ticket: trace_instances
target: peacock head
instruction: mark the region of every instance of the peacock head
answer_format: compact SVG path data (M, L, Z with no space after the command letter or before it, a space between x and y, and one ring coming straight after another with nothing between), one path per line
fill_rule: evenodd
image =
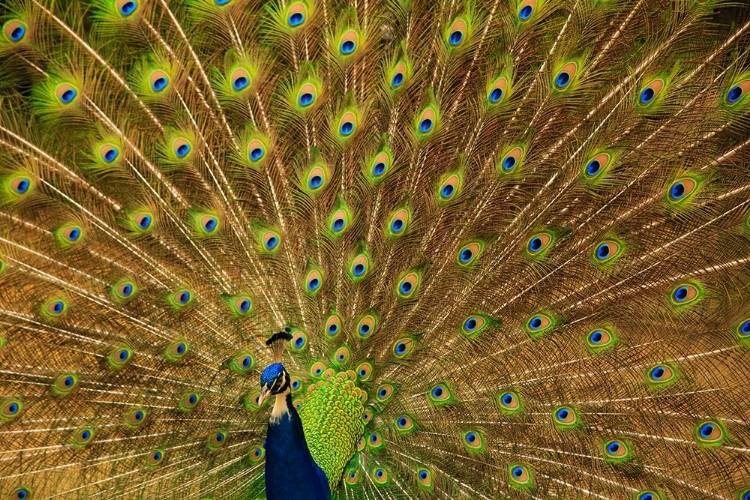
M266 367L263 371L260 378L261 390L259 401L260 405L268 396L284 393L290 386L290 376L280 361Z
M267 340L266 344L271 350L273 355L274 363L266 367L261 374L260 380L261 392L258 404L262 404L265 399L272 395L282 394L290 388L290 377L288 373L281 362L284 348L287 343L292 337L291 333L291 328L287 327L284 331L276 333Z

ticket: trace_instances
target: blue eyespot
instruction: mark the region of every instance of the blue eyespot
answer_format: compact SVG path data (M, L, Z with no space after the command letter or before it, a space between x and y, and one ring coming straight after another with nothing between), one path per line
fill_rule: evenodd
M392 86L394 87L398 87L403 83L404 77L403 73L397 73L393 76L392 81Z
M404 417L400 417L398 420L398 426L402 428L407 425L407 419Z
M118 353L118 359L121 361L125 361L128 357L128 351L124 349Z
M699 434L704 438L709 438L713 432L715 428L715 426L714 425L710 423L706 423L700 427Z
M140 411L135 412L134 417L136 421L140 421L144 418L144 414L143 412L139 410Z
M454 46L458 45L462 42L463 38L463 33L460 31L456 30L451 33L449 37L449 43Z
M152 220L150 216L146 215L144 215L140 220L138 224L141 229L147 229L150 225Z
M406 351L407 347L405 343L403 342L398 342L396 345L395 350L398 354L402 354Z
M652 493L647 492L639 496L639 500L654 500L654 497Z
M69 376L65 378L63 382L65 387L70 387L73 385L74 381L72 377Z
M330 336L331 335L335 335L338 331L339 328L337 324L332 324L328 326L327 330Z
M233 0L215 0L215 3L220 6L226 5L227 4Z
M542 246L542 240L538 236L531 239L528 245L530 251L535 252L540 250Z
M616 441L610 442L607 447L607 451L611 454L615 454L620 449L621 445L619 442Z
M120 12L122 15L126 17L130 15L135 11L137 7L137 3L134 1L128 1L123 4L120 8Z
M88 430L84 430L81 434L82 441L83 440L87 440L91 436L91 432Z
M111 148L103 155L105 162L110 163L111 163L119 156L119 152L115 148Z
M295 346L297 347L301 347L304 343L304 338L302 337L298 337L295 341Z
M589 336L589 339L592 344L599 344L602 340L604 335L602 331L598 330L594 330Z
M62 301L58 301L53 304L53 311L56 315L57 314L61 313L64 309L64 305Z
M502 168L506 171L510 171L516 166L517 160L513 156L509 155L504 158L502 165Z
M340 49L342 54L346 55L350 54L354 51L356 46L355 42L351 40L344 41L341 45Z
M310 188L312 189L316 189L322 185L323 183L323 178L319 175L315 175L310 178L308 183Z
M361 324L359 330L360 334L364 336L368 335L371 331L371 327L367 324Z
M296 390L300 385L300 381L299 380L295 380L291 385L293 387L291 388Z
M427 479L428 475L427 471L423 470L419 472L419 475L420 479L425 480Z
M510 405L513 401L514 400L514 396L513 395L509 393L505 393L502 397L501 399L502 403L506 406Z
M476 441L477 437L477 436L474 432L470 432L466 435L465 439L468 444L472 444Z
M560 409L559 409L556 415L558 420L563 420L567 419L570 413L568 409L564 408Z
M217 433L215 436L215 440L220 443L223 442L224 438L224 435L221 433Z
M17 42L21 40L24 36L26 31L25 27L23 25L19 25L11 32L11 36L10 36L12 41Z
M362 276L360 275L364 274L365 268L366 267L362 264L358 264L354 266L353 271L354 275L358 276Z
M22 488L15 491L15 496L20 500L24 500L28 498L28 492L29 491L24 488Z
M400 219L396 219L392 222L391 227L391 229L396 233L400 232L403 228L404 226L404 222Z
M477 328L477 322L476 318L472 317L470 317L465 321L464 326L465 329L470 332Z
M7 406L8 413L12 415L17 413L19 409L19 405L16 403L14 402Z
M502 99L503 95L503 91L498 88L494 88L491 92L489 96L489 99L493 104L498 102Z
M303 23L305 19L303 14L299 12L297 12L288 17L288 22L289 26L293 27L297 27Z
M385 164L382 162L377 162L373 167L373 174L377 177L381 176L384 172L385 172L386 168Z
M382 478L384 474L384 470L382 469L378 469L375 474L377 478Z
M15 188L15 190L18 194L22 194L25 193L28 189L30 185L29 181L25 179L21 179L17 184Z
M72 228L68 234L68 235L67 239L71 241L75 241L79 238L81 233L80 229L76 228Z
M317 289L320 285L320 280L317 278L313 278L308 284L308 288L313 291Z
M341 125L340 130L341 134L345 136L349 136L353 131L354 130L354 126L352 122L345 122Z
M687 298L688 294L688 288L685 286L680 286L673 292L673 296L674 300L678 302L682 302Z
M215 218L211 217L204 222L203 226L206 231L211 232L216 229L217 225L217 221Z
M242 365L244 368L248 368L250 366L251 362L251 358L247 356L245 356L242 360ZM249 307L249 302L245 301L248 305Z
M234 80L233 83L233 88L238 91L243 89L248 86L249 82L249 79L245 76L240 76Z
M455 189L451 184L447 184L441 188L441 196L446 199L448 198L454 193Z
M311 93L307 92L300 95L299 99L299 103L302 107L306 107L313 103L314 99L314 95Z
M738 101L741 97L743 93L742 88L738 85L730 89L730 90L727 95L727 100L729 103L733 103Z
M442 387L438 386L432 389L432 396L435 398L440 398L443 394L444 391Z
M673 200L678 200L684 196L685 192L685 187L683 183L678 181L671 186L670 191L670 198Z
M563 71L558 74L555 80L555 84L557 88L562 89L566 87L570 82L570 77L569 73Z
M179 158L182 158L186 156L190 151L190 145L186 144L182 144L176 149L176 153Z
M594 159L587 164L586 171L587 175L592 176L596 175L600 170L601 166L601 164L598 160Z
M527 5L519 11L518 16L522 21L528 20L531 16L533 12L533 7L529 5Z
M406 294L410 293L413 287L413 286L410 282L406 281L403 281L400 286L400 290L402 294Z
M607 258L608 257L610 253L610 249L608 244L604 243L605 244L602 244L597 248L596 255L599 260L603 260Z
M512 471L512 475L517 478L519 478L523 476L524 472L525 472L523 468L519 466L520 467L515 467Z
M641 104L647 104L651 102L654 98L655 96L655 92L651 87L647 87L641 92L640 96L640 100Z
M178 299L179 303L184 305L185 304L190 300L190 294L188 291L184 291L179 295Z
M168 84L168 79L165 77L158 77L152 84L152 88L155 92L159 92L166 88Z
M250 157L252 161L257 161L261 159L264 155L265 153L263 149L264 148L257 147L253 149L252 149L250 153Z
M190 394L188 400L190 404L195 404L197 401L197 396L194 394Z
M60 97L61 102L65 104L69 103L74 100L75 96L76 98L77 93L74 89L70 88L70 89L65 90Z
M740 327L740 331L742 335L750 335L750 320L746 320Z
M338 232L342 230L343 229L345 225L345 221L343 219L339 218L335 219L333 223L333 227L334 231Z
M462 250L460 254L460 258L461 262L465 263L471 261L472 257L473 257L473 253L470 249L466 248L466 249Z
M185 344L183 343L179 343L176 348L176 350L178 354L182 354L185 352L186 348Z
M530 320L529 323L529 328L533 330L536 330L540 328L542 324L542 319L540 316L536 316Z
M661 379L664 375L665 371L664 367L660 366L655 366L651 371L650 375L652 379L657 380Z
M421 121L419 126L420 132L425 133L429 132L432 129L433 123L431 119L425 119Z
M270 250L274 248L278 245L278 238L275 236L271 236L266 240L265 244L266 248Z

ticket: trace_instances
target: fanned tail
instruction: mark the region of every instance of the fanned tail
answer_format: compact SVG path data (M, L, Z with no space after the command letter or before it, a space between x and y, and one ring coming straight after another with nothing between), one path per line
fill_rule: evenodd
M0 2L0 263L0 490L14 498L262 498L267 404L259 405L258 369L278 360L264 345L268 335L290 324L285 362L312 450L339 498L743 498L750 487L747 401L750 275L750 121L750 11L742 4L719 0L598 0L376 1L138 0L8 0ZM334 418L345 410L356 416L363 400L362 421ZM353 460L342 463L356 434L361 434Z

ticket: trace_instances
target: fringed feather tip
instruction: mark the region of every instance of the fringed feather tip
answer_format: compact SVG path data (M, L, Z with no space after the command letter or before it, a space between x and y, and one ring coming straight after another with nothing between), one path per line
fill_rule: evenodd
M268 339L266 341L266 345L270 348L273 355L274 362L281 362L285 346L288 341L292 339L291 331L291 327L285 327L284 331L278 332L274 334Z

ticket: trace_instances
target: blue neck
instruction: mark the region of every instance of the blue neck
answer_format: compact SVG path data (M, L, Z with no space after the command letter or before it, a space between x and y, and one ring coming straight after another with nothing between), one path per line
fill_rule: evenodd
M265 446L266 452L265 475L266 495L268 500L329 500L331 495L326 476L314 461L309 451L305 438L300 418L292 402L291 395L287 394L285 400L288 413L283 414L279 420L269 422L268 432Z

